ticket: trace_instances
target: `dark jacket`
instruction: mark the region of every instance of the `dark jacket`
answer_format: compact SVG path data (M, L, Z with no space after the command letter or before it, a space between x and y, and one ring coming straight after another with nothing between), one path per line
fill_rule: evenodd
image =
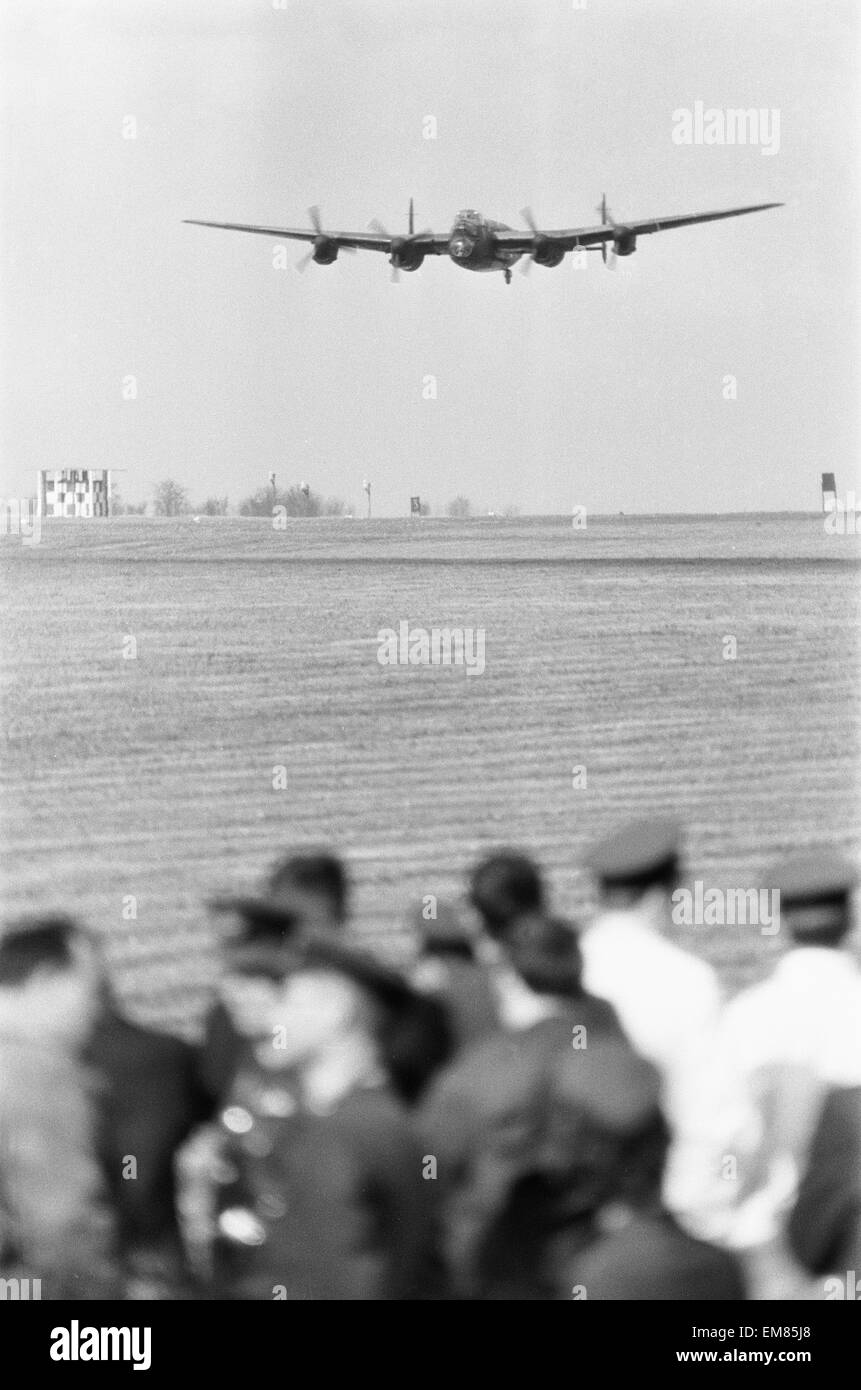
M287 1082L270 1077L262 1086L260 1106L254 1103L243 1072L225 1111L224 1182L216 1197L222 1234L215 1249L215 1297L246 1300L404 1300L439 1295L439 1263L435 1253L434 1182L424 1177L424 1155L404 1110L386 1087L354 1090L326 1113L313 1113L299 1101Z
M223 1000L217 999L210 1007L205 1016L203 1037L198 1054L198 1074L201 1088L216 1107L228 1093L236 1075L240 1061L247 1049L245 1041L237 1029Z
M144 1252L161 1252L175 1268L180 1252L173 1157L193 1128L208 1116L212 1108L199 1085L195 1050L183 1040L135 1024L109 1005L102 1010L86 1047L86 1060L100 1079L98 1149L116 1215L121 1254L136 1259Z
M556 1296L558 1254L585 1241L593 1214L604 1198L602 1168L598 1157L606 1133L657 1104L658 1080L654 1069L635 1055L622 1032L613 1008L604 1001L584 993L577 1001L566 1001L555 1015L523 1031L502 1031L469 1049L441 1073L424 1106L420 1118L428 1154L436 1156L443 1209L443 1241L448 1270L457 1297L479 1299L544 1299Z
M489 970L483 963L469 956L448 952L437 951L425 954L416 967L415 980L424 992L440 1001L448 1015L451 1031L453 1054L458 1053L465 1047L496 1032L499 1027L498 1005Z
M687 1235L667 1212L658 1210L649 1212L628 1212L620 1216L622 1223L618 1229L598 1233L568 1264L563 1296L588 1300L677 1301L738 1301L746 1298L742 1269L737 1256Z
M812 1274L834 1273L843 1276L852 1269L861 1277L861 1086L834 1090L827 1096L809 1154L808 1164L788 1226L788 1238L795 1256Z

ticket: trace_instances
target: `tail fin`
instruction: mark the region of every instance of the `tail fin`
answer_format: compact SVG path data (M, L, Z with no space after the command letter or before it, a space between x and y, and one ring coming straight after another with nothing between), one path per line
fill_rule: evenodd
M602 192L601 202L597 209L601 217L601 222L603 226L617 226L607 206L606 194ZM601 242L601 249L602 261L606 266L608 263L608 255L606 242Z
M601 202L595 210L600 214L602 225L616 226L616 223L608 207L605 193L602 193Z
M414 209L413 198L411 197L409 202L408 225L408 235L414 235Z

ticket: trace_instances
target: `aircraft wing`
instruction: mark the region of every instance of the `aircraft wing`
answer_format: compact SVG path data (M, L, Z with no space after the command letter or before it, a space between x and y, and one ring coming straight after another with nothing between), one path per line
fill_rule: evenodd
M362 232L318 231L312 228L297 229L208 221L197 219L183 219L186 224L252 233L267 236L277 240L294 240L313 243L318 235L322 234L342 247L388 253L393 238L376 232ZM411 238L412 243L424 250L428 254L440 254L447 247L449 235L428 234Z
M569 250L582 246L597 245L611 241L621 232L632 233L638 236L701 223L716 221L782 206L780 203L768 203L719 211L694 214L675 215L644 220L628 220L586 228L539 231L541 235ZM499 247L507 250L527 252L533 249L534 233L527 231L494 231L494 239Z

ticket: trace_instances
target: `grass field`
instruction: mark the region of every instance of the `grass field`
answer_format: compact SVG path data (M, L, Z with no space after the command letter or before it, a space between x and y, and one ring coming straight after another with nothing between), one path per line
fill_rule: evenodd
M251 887L274 857L288 846L326 840L345 850L355 876L358 927L398 952L408 948L400 927L406 906L424 893L455 894L476 854L499 842L524 845L548 867L558 909L582 916L590 903L577 858L594 836L629 812L669 807L688 825L688 872L716 886L754 886L765 863L792 844L836 844L857 852L859 546L855 536L826 536L820 517L594 518L579 532L564 518L471 521L295 521L279 533L266 520L222 518L47 522L39 546L3 539L3 628L5 917L44 906L71 910L107 935L119 982L143 1016L191 1028L213 972L212 928L203 900L217 890ZM404 620L415 626L484 628L487 669L469 678L462 669L379 665L377 633ZM715 960L731 987L765 968L778 944L744 928L698 929L692 945ZM574 787L573 767L586 766L586 786ZM726 637L737 642L736 659L726 659Z

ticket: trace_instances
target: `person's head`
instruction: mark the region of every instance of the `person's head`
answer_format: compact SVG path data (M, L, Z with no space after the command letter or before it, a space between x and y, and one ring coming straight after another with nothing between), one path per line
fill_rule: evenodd
M228 919L220 940L225 975L221 984L222 993L240 1031L252 1036L261 1029L263 1020L284 979L295 969L309 940L321 935L339 934L345 922L348 908L348 882L345 867L335 855L325 851L305 851L289 855L275 866L267 880L263 893L256 897L222 897L211 901L211 908Z
M273 1040L271 1065L298 1068L347 1043L377 1041L381 1027L381 1007L370 992L345 973L327 966L308 963L300 966L283 981L273 996L268 1021Z
M545 898L543 885L539 869L529 857L514 850L500 850L483 859L475 868L471 876L469 894L471 903L476 910L488 935L497 940L502 938L518 918L543 914Z
M236 1028L241 1035L251 1038L263 1036L268 1029L270 1012L280 998L284 981L302 960L303 940L291 917L264 904L249 903L230 912L220 939L222 973L218 988L222 1003L226 1006Z
M308 850L291 854L277 864L268 878L266 897L275 905L281 906L293 919L298 929L305 933L340 929L346 921L348 913L349 886L345 866L337 856L327 850Z
M648 897L656 896L670 898L679 882L680 836L678 826L674 819L657 816L627 822L597 843L589 853L586 862L598 886L602 907L606 909L634 909Z
M321 938L309 944L303 961L284 982L275 1008L268 1018L274 1044L261 1059L267 1066L306 1069L322 1062L350 1072L377 1068L403 1101L412 1102L420 1095L433 1071L449 1057L451 1042L445 1014L438 1002L415 991L403 976L364 950Z
M826 850L793 854L775 865L767 876L767 884L779 894L780 929L788 934L796 947L812 946L837 949L846 942L852 927L852 894L857 881L857 874L853 865L843 858Z
M71 1042L82 1039L95 1020L99 1008L104 979L95 943L68 917L58 915L26 919L11 926L0 936L0 994L7 1010L12 1010L18 1019L34 1029L65 1037Z
M555 1093L564 1117L566 1097L573 1103L569 1122L560 1125L556 1151L563 1173L570 1171L572 1153L577 1154L577 1166L584 1190L595 1210L611 1202L646 1208L659 1200L670 1132L660 1107L662 1084L659 1069L636 1053L624 1037L610 1034L591 1038L585 1051L572 1057L560 1057L554 1061Z
M460 960L470 962L476 959L476 943L474 935L467 929L453 904L435 896L425 896L414 909L408 920L408 926L417 943L418 953L422 959Z
M528 914L515 920L504 933L500 941L504 954L513 969L533 993L575 1000L582 994L582 972L583 964L577 928L560 919Z

